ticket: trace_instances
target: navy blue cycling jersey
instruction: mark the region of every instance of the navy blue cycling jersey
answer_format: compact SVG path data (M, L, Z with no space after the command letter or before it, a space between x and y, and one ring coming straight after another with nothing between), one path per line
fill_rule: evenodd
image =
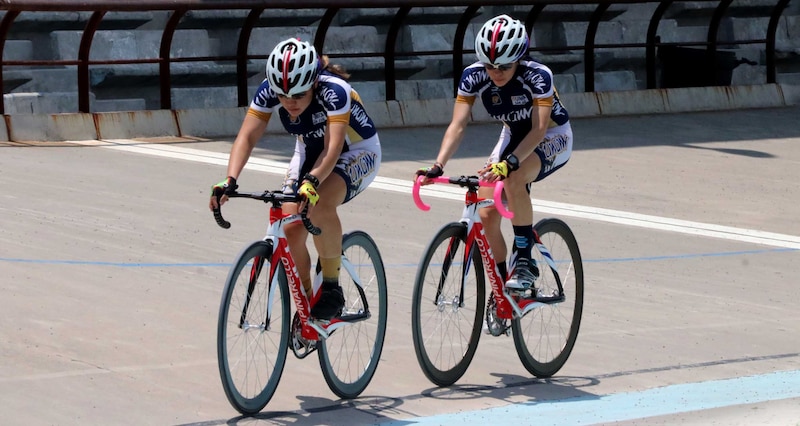
M295 135L306 144L307 153L320 153L324 146L324 136L328 122L348 123L344 151L348 150L349 145L374 136L376 132L374 124L366 112L358 94L343 78L324 70L320 75L313 94L314 98L308 108L297 117L292 118L279 102L277 94L272 90L266 78L260 85L249 107L248 114L253 115L266 122L276 110L283 126L291 134Z
M544 65L527 58L520 61L513 78L502 87L497 87L490 78L482 62L473 63L464 70L459 84L456 102L462 102L473 105L476 98L480 98L490 116L503 122L511 131L512 143L517 143L529 133L532 127L532 105L551 106L550 123L549 128L565 124L569 121L568 113L561 103L553 83L553 72Z

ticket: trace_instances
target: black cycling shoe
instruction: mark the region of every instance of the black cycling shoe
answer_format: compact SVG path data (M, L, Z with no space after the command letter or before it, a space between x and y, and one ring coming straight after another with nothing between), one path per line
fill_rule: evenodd
M320 297L312 307L310 312L312 317L318 320L329 320L341 314L342 309L345 301L342 289L338 282L323 282L320 290L321 292Z

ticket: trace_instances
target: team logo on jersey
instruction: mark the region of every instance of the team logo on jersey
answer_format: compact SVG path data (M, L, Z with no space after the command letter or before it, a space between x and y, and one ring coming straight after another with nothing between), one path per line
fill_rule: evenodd
M499 93L493 91L493 93L491 93L491 99L492 105L498 106L496 105L502 105L502 99Z
M528 99L526 95L516 95L511 97L512 104L516 106L524 105L527 103Z
M326 86L320 86L320 90L322 98L328 105L337 105L339 101L339 97L334 89L330 87Z
M325 122L326 120L326 113L323 111L319 111L321 112L317 112L313 113L312 117L312 121L313 125L317 125Z
M290 114L289 116L289 120L290 124L295 125L299 125L301 122L299 114L297 117L292 117Z

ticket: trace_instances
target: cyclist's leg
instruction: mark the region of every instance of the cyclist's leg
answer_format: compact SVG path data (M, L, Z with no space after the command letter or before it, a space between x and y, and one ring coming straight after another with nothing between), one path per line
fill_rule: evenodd
M530 200L530 192L531 184L541 180L553 173L565 164L571 155L572 143L572 137L570 125L566 124L548 130L543 140L535 149L533 153L520 163L520 169L509 176L505 185L510 210L515 213L511 223L514 227L515 243L518 249L518 256L525 268L515 268L515 272L506 285L511 288L524 289L530 287L537 278L540 272L531 252L534 244L533 225L533 211Z
M306 244L308 232L301 223L295 222L286 226L284 230L291 255L294 260L301 281L306 294L309 298L312 294L311 261L309 252ZM293 203L288 203L283 205L283 211L288 214L297 214L297 205Z
M309 212L309 219L322 230L321 234L314 237L314 243L321 258L341 257L341 249L342 227L337 209L344 201L347 190L347 185L343 178L337 173L331 173L318 187L319 201ZM322 271L324 276L327 271Z
M323 232L314 238L315 245L320 256L323 279L323 292L320 299L312 310L312 315L325 319L334 315L343 306L344 298L338 281L342 249L342 226L337 211L338 206L349 201L365 189L375 178L380 162L380 145L377 136L350 146L350 150L342 154L333 171L320 185L318 189L320 196L319 202L310 213L310 218Z
M510 174L504 181L504 191L509 210L513 212L514 216L511 221L514 229L514 245L517 250L517 261L514 265L520 265L519 269L515 267L510 279L506 282L507 288L526 289L535 281L536 269L531 263L531 249L533 245L533 215L529 192L529 183L535 180L542 167L542 161L536 151L521 161L519 169ZM489 159L490 163L498 161L516 148L519 142L513 140L504 128L499 142Z
M494 207L489 207L480 209L479 214L484 227L484 231L493 253L496 262L500 263L506 260L508 251L504 237L501 231L501 223L502 217ZM493 195L493 188L483 187L479 189L479 196L483 198L491 198ZM503 274L505 271L501 271Z
M302 283L307 296L310 300L313 290L313 282L311 276L311 260L307 245L308 232L301 223L296 222L286 226L284 230L292 257L294 260ZM298 141L295 147L295 153L290 161L282 188L282 192L286 194L296 194L298 187L298 180L302 165L305 161L305 149L303 144ZM285 214L298 214L298 205L295 203L287 203L282 206Z

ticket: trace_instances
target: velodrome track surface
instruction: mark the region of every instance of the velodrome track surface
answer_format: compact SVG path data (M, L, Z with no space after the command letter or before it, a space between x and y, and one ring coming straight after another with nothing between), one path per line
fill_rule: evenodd
M461 213L460 201L427 196L433 210L423 213L414 207L409 190L412 171L433 161L444 128L382 129L384 158L379 178L372 188L341 209L345 230L360 228L374 236L388 271L389 323L382 359L373 380L360 399L341 401L325 386L315 355L300 361L290 355L277 394L258 417L243 418L228 404L221 387L216 364L216 322L221 289L230 262L246 243L263 235L266 209L260 204L236 199L224 207L232 229L217 228L206 206L210 185L223 178L230 140L91 141L76 143L0 143L0 175L4 184L0 201L0 423L12 425L436 424L654 424L800 425L800 310L797 305L800 270L800 108L792 108L574 120L575 151L569 165L534 188L533 203L538 215L566 219L578 237L585 265L586 290L584 314L577 345L565 367L551 380L534 380L520 364L510 337L483 336L470 370L454 387L437 389L421 373L412 348L409 304L417 262L435 230ZM244 191L278 187L293 144L287 136L263 140L239 182ZM472 173L481 165L497 135L497 125L473 125L455 159L445 168L448 174Z

